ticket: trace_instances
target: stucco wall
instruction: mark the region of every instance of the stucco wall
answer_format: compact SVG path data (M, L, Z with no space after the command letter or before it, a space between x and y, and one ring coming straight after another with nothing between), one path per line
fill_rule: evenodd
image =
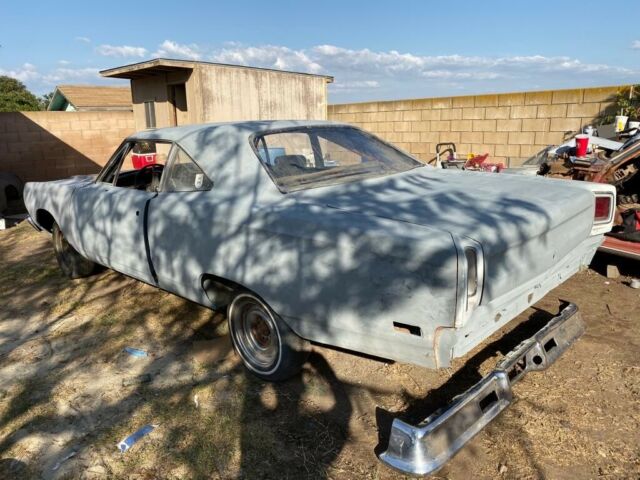
M201 91L202 117L203 122L231 121L240 120L294 119L298 120L302 119L323 120L327 118L327 105L326 80L322 77L263 70L204 65L200 65L196 67L199 78Z
M157 128L174 126L178 124L201 123L199 115L198 100L194 88L196 81L190 70L176 72L142 78L131 81L133 112L135 123L135 131L147 129L144 102L152 100L155 104L155 110L156 124ZM187 92L187 101L188 111L185 118L174 118L174 109L168 98L168 86L174 84L185 84Z
M132 112L52 112L39 112L0 113L0 170L16 173L25 181L53 180L79 174L97 173L124 138L134 132L134 121Z
M442 142L455 142L460 153L490 154L492 159L502 161L510 160L512 165L518 164L547 145L561 143L565 137L578 132L583 126L594 123L599 114L609 108L617 91L623 87L596 88L435 98L329 105L328 111L329 119L355 124L384 138L423 160L434 159L436 144Z
M167 73L157 73L146 77L136 78L131 81L135 124L138 131L146 128L144 101L155 101L156 126L160 128L178 124L252 120L281 119L327 119L327 88L325 78L308 75L256 69L194 63L192 67L181 69ZM168 97L168 89L171 84L185 84L187 112L174 118L174 109Z

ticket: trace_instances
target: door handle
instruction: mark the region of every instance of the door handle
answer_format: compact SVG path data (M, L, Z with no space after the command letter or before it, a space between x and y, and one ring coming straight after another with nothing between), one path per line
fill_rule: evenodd
M139 216L139 210L136 210L136 216Z

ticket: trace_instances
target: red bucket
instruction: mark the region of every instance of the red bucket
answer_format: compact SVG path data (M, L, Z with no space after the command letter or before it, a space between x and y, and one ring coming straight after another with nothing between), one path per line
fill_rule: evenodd
M136 170L140 169L147 165L152 165L156 163L157 158L157 154L155 153L139 154L141 153L133 153L131 158L133 166Z
M582 157L586 156L589 143L589 136L584 134L580 134L575 137L576 149L576 157Z

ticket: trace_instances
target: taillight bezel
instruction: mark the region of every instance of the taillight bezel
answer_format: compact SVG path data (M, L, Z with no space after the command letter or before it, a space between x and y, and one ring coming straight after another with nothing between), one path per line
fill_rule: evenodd
M608 224L612 222L615 209L615 196L610 192L594 192L594 202L593 219L594 225ZM609 211L607 217L596 217L596 209L598 198L607 198L609 201Z
M485 270L483 250L480 244L466 236L461 238L457 238L455 243L458 255L458 270L456 312L454 324L456 328L462 327L473 313L476 308L481 304L484 291L484 280Z

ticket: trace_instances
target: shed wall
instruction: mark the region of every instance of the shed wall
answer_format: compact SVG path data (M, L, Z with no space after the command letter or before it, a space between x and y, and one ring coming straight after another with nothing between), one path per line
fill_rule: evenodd
M322 120L327 118L327 106L326 79L319 77L261 70L214 66L200 65L195 68L199 76L201 92L202 122L251 120L263 120L301 119Z

